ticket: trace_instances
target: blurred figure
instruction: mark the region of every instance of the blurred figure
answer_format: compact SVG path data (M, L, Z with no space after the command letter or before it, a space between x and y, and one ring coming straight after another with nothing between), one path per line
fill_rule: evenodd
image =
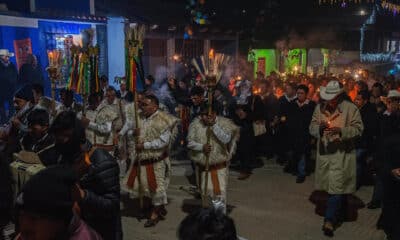
M0 93L0 123L5 123L8 119L13 113L13 95L16 89L16 85L18 77L18 73L16 68L14 64L10 61L10 57L14 57L14 53L9 52L7 49L0 49L0 82L1 86Z
M386 98L384 98L387 108L384 113L379 115L379 130L377 138L377 143L378 143L376 156L374 160L376 170L374 191L372 197L371 201L367 204L367 208L372 209L380 208L382 202L384 186L383 187L384 167L385 162L384 162L386 151L384 143L386 139L393 136L398 130L398 126L400 126L400 92L396 90L390 90Z
M233 220L222 212L211 208L212 209L202 209L188 215L181 223L178 230L178 239L181 240L236 240L238 239L235 225Z
M107 77L108 76L102 75L100 78L100 91L102 95L103 96L107 95L106 94L107 89L109 85L109 81Z
M357 189L361 186L364 180L368 176L367 169L367 158L374 153L375 143L376 138L378 131L378 117L377 112L374 106L369 102L370 96L368 90L360 90L355 99L355 103L359 109L364 126L364 130L362 135L356 143L357 172Z
M291 115L293 110L291 107L293 103L297 100L296 89L296 82L289 82L285 87L285 94L279 98L279 110L278 119L275 119L275 124L278 131L276 137L276 139L278 142L277 148L278 162L287 162L291 159L293 152L293 147L292 138L288 135L290 134L288 126L288 121ZM296 169L290 169L291 165L289 164L285 167L284 171L288 173L296 174Z
M73 194L73 189L77 181L76 176L72 169L60 166L50 167L41 171L35 175L27 182L22 190L17 197L16 201L17 219L17 227L19 233L15 240L53 240L57 239L74 240L86 239L87 240L101 240L102 238L73 212L74 199Z
M3 237L8 237L6 234L6 230L10 224L13 217L13 205L14 197L13 180L11 170L9 165L9 161L5 158L3 154L0 153L0 213L1 211L0 218L0 239L3 239Z
M386 107L381 98L383 95L384 97L384 89L383 85L379 83L375 83L372 87L370 101L376 109L379 114L383 113L386 109Z
M60 154L59 164L67 166L72 168L78 177L78 182L72 189L73 195L73 200L77 202L79 207L82 219L91 227L101 235L103 239L118 240L122 239L122 231L120 209L120 187L119 168L117 163L107 151L97 148L93 148L86 138L85 131L80 120L77 119L75 113L71 111L64 111L58 115L52 124L49 132L55 135L55 147Z
M252 165L255 161L255 139L253 127L253 123L250 119L249 116L251 112L247 105L237 105L235 109L235 116L234 120L235 124L240 127L240 136L239 140L237 144L237 150L234 156L232 161L239 164L238 168L240 172L239 180L244 180L250 177L252 170Z
M134 102L133 101L133 93L129 90L127 89L126 80L122 80L120 83L120 89L117 93L117 94L121 100L122 100L126 103Z
M29 54L27 57L25 65L24 63L19 70L19 78L18 85L21 86L27 84L38 84L42 85L44 84L44 80L42 70L39 64L38 63L37 58L34 54Z

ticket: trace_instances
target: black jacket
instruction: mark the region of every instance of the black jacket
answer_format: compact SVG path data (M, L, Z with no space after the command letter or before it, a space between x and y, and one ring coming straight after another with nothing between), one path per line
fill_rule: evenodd
M88 171L80 180L80 186L86 191L86 196L79 204L81 211L83 220L87 223L103 237L103 239L111 240L116 239L122 239L122 231L120 209L120 192L119 171L119 167L117 163L109 153L102 149L96 149L91 156L91 164Z
M13 63L11 63L7 66L6 66L0 61L0 86L1 84L0 93L0 103L3 103L4 100L11 100L15 92L18 78L18 73Z
M373 149L374 143L375 140L378 133L378 115L375 106L368 102L360 109L360 112L361 116L364 126L364 130L362 135L358 141L357 140L356 147L358 148L369 149L369 150Z
M35 67L32 66L32 64L23 64L20 69L19 72L19 77L18 86L22 86L28 84L39 84L43 86L44 84L44 80L43 75L41 69L42 68L38 65Z
M264 119L266 119L268 123L273 122L271 121L275 118L274 117L279 115L279 102L277 97L273 94L270 94L266 96L262 96L262 101L264 105L264 115L265 113Z
M310 150L311 136L309 132L309 128L312 118L313 113L316 105L313 101L309 101L309 102L300 107L296 100L290 104L287 118L288 126L288 131L287 142L291 142L292 146L293 146L293 150L299 153L304 153Z

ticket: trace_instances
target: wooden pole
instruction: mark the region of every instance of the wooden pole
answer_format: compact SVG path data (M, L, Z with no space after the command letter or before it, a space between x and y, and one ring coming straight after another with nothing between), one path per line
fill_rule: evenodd
M137 170L138 181L138 185L139 201L140 209L143 209L143 195L141 177L141 168L139 156L139 151L136 150L135 154L136 156ZM135 88L134 97L134 104L135 124L135 128L138 129L139 127L138 105L138 101L137 92ZM136 144L138 144L140 139L139 135L136 135L135 138Z

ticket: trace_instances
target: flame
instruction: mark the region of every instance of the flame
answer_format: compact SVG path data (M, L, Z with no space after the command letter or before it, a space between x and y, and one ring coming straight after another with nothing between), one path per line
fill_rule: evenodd
M214 54L214 49L210 49L209 54L209 59L214 59L215 53Z

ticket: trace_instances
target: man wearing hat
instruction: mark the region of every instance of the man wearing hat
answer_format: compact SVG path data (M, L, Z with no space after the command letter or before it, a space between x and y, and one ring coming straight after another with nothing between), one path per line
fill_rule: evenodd
M14 152L15 152L17 144L23 135L28 132L27 117L33 108L33 95L31 86L27 85L17 91L14 96L14 101L13 105L16 110L16 112L10 120L10 122L0 129L0 138L4 147L5 145L4 151L8 158Z
M229 163L236 148L236 142L238 138L239 128L230 120L216 115L215 109L212 110L211 114L208 112L210 108L206 105L203 105L199 116L190 124L188 138L188 143L189 155L192 161L197 165L196 169L198 181L198 187L203 194L206 185L205 182L208 181L207 186L207 197L211 198L215 207L226 210L226 199L228 179L228 173ZM209 162L209 166L208 179L206 179L206 173L205 169L207 158ZM210 135L209 142L207 135Z
M326 87L321 87L320 92L321 98L324 102L318 105L315 109L310 126L310 134L318 139L317 150L315 176L315 186L317 190L325 191L329 194L323 227L324 234L328 236L333 236L334 230L341 219L337 219L337 213L341 208L341 204L346 194L353 194L356 190L356 156L355 143L356 139L360 137L364 128L360 113L356 105L352 103L344 92L343 87L338 81L330 81Z
M377 173L375 177L375 181L373 194L371 200L367 205L367 208L372 209L376 209L381 207L382 200L384 187L383 185L384 173L383 175L384 167L384 162L385 156L387 152L387 148L385 145L386 140L393 137L395 135L400 133L399 129L400 123L400 92L397 90L390 90L387 96L382 98L382 101L386 104L386 109L383 113L379 115L378 119L379 123L379 130L377 138L377 152L374 165L376 169Z
M1 84L0 93L0 123L5 123L7 119L11 113L10 109L11 110L13 106L12 101L12 95L15 91L15 87L17 83L18 75L17 69L14 65L10 60L10 57L14 57L14 53L9 52L7 49L0 49L0 86ZM8 104L9 110L8 116L6 113L5 108L5 104Z

